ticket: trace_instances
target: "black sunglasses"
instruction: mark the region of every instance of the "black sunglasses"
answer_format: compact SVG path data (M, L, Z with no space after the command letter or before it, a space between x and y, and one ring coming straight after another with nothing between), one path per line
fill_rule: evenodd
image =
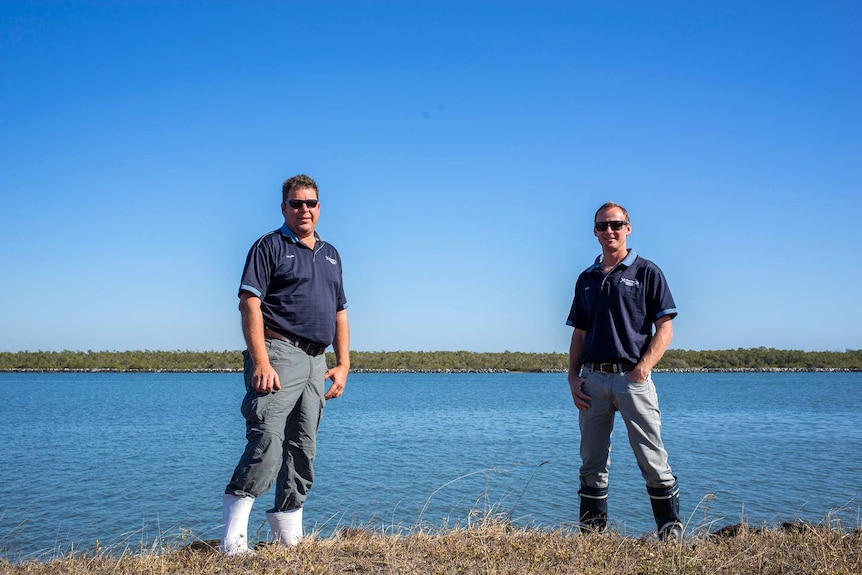
M600 232L604 232L610 227L614 231L619 231L626 225L630 222L624 221L603 221L601 222L595 222L595 230Z
M285 201L289 206L294 209L300 209L304 205L310 209L314 209L318 205L319 201L316 199L309 199L305 200L299 199L292 199Z

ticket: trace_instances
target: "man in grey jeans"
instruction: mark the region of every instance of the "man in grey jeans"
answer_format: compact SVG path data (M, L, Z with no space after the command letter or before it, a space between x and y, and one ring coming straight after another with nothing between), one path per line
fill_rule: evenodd
M684 531L679 518L679 491L676 478L672 473L661 437L661 416L651 371L663 355L673 336L672 320L678 312L663 274L655 264L638 256L626 243L632 228L627 211L620 205L610 202L600 207L594 218L594 231L603 252L578 278L567 324L574 328L570 346L568 378L572 396L579 413L581 466L580 471L580 525L583 530L603 530L607 524L608 471L610 460L611 435L616 411L620 412L627 429L629 441L646 484L660 539L681 539Z
M266 513L275 543L294 546L302 537L302 509L314 479L313 463L316 452L316 437L325 401L342 395L349 371L349 332L340 256L333 246L323 241L315 231L320 211L317 183L307 176L298 174L283 183L281 209L285 225L259 238L249 251L239 289L242 328L247 347L243 354L246 393L240 409L246 420L246 447L223 496L223 531L220 550L228 556L248 552L247 530L249 515L256 498L270 489L277 475L274 507ZM325 351L331 343L335 349L336 365L327 371ZM333 382L324 394L325 379Z

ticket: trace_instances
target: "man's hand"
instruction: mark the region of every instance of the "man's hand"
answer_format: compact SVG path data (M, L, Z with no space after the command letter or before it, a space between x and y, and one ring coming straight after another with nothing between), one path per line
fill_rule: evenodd
M582 410L587 410L590 406L591 397L586 394L582 391L582 387L586 379L576 374L574 375L570 375L568 379L572 396L577 409Z
M581 410L585 410L589 409L591 397L585 394L582 390L585 380L580 374L582 359L587 333L582 329L576 328L573 330L569 352L569 363L568 380L572 396L577 409Z
M277 373L268 362L261 364L255 364L255 369L252 380L252 386L255 391L262 394L267 394L281 389L279 378Z
M248 291L241 291L239 307L241 315L243 334L247 344L248 352L255 367L252 379L252 387L257 393L266 394L281 389L278 375L271 365L264 337L264 323L261 310L261 300Z
M324 397L327 400L341 397L346 384L349 369L346 367L336 365L325 373L325 379L330 379L332 383L329 388Z
M626 378L632 383L641 383L646 382L651 371L640 364L637 364L633 369L625 374Z

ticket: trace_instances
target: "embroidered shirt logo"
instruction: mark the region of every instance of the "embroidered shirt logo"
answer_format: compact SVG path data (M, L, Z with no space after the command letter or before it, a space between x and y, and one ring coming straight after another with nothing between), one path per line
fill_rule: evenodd
M639 287L640 285L639 281L635 279L625 278L621 278L619 282L629 287Z
M329 256L326 256L326 260L332 264L335 265L337 264L337 260L336 259Z
M286 257L286 259L295 258L295 254L288 254L284 257Z

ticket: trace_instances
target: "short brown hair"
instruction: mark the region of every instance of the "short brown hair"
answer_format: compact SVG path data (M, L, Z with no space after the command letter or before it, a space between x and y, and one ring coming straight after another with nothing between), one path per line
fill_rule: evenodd
M319 199L319 191L316 182L310 177L304 174L299 174L288 179L284 182L282 188L283 202L287 202L290 190L296 188L304 188L313 189L317 198Z
M609 201L602 205L596 212L594 216L594 222L596 222L599 213L604 210L612 208L619 208L623 213L626 221L630 223L630 218L628 213L626 209L622 206L614 202Z

